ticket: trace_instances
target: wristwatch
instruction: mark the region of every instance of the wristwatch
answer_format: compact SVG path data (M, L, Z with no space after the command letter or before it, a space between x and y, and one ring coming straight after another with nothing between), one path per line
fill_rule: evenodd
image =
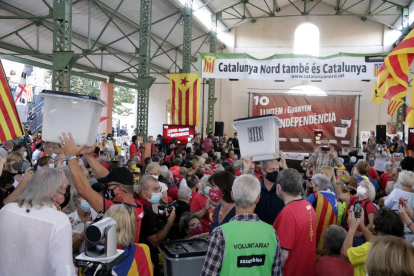
M76 159L77 157L78 156L74 156L68 155L67 157L66 155L66 160L67 162L73 159Z

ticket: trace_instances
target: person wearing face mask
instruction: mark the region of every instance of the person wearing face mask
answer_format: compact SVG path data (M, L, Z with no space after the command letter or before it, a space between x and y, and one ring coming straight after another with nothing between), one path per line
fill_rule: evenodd
M0 255L0 275L75 275L75 270L72 258L72 229L68 217L61 211L70 199L68 182L62 171L55 169L45 169L36 173L28 186L15 202L5 205L0 211Z
M85 236L85 232L86 222L91 221L91 207L88 202L84 199L75 191L73 194L73 200L76 205L76 210L72 213L68 215L68 217L72 227L72 243L73 255L76 256L83 252L85 248L85 242L84 244Z
M251 175L242 175L235 180L230 194L235 206L235 215L230 221L215 228L211 235L207 249L206 256L202 270L201 276L220 275L267 275L278 276L282 275L281 254L281 244L275 231L269 224L262 222L254 212L255 206L259 200L260 196L260 183L257 178ZM301 275L299 274L284 274L287 275ZM305 259L311 258L307 254ZM311 275L307 273L302 275ZM303 254L301 261L303 261Z
M211 176L204 176L198 183L198 194L192 197L190 207L191 212L195 213L202 221L202 233L208 233L211 224L214 220L215 212L215 208L218 204L218 200L220 199L218 191L213 191L210 193L211 188L212 190L211 184L207 181ZM191 189L190 183L195 182L194 177L198 179L196 176L192 175L187 177L187 184ZM214 201L210 196L211 193L213 193Z
M335 194L328 189L331 183L329 178L323 174L319 173L312 176L309 189L310 194L307 200L312 206L314 208L316 215L316 223L317 229L321 229L321 233L319 230L316 234L316 249L323 249L323 234L328 227L333 224L335 225L337 223L338 215L338 205L337 198ZM321 210L317 212L316 210Z
M22 179L23 161L22 155L20 153L12 151L8 156L7 161L6 159L5 169L14 177L15 181L13 184L16 188Z
M151 257L153 264L158 264L160 260L158 256L159 252L157 248L160 243L165 240L174 222L176 215L175 207L172 206L173 210L170 215L166 209L164 210L168 218L163 228L159 229L157 217L150 206L153 204L159 204L161 197L161 190L159 182L153 177L149 175L144 175L140 180L138 186L138 190L137 192L140 197L140 200L143 204L144 215L142 219L142 225L139 237L140 243L143 243L149 246ZM160 275L160 270L158 265L154 265L154 275Z
M161 169L159 164L155 162L152 162L146 166L145 174L154 177L155 179L159 179L161 173ZM160 202L162 204L168 204L168 189L167 185L161 182L160 183L162 196ZM155 207L158 208L158 206Z
M272 225L276 218L283 208L284 204L282 200L276 195L276 182L279 171L279 164L277 160L262 160L261 163L261 168L263 179L261 182L261 194L260 199L256 206L255 212L261 220L267 223ZM248 164L244 164L244 168L249 168L251 163L246 163Z
M201 234L202 230L201 221L194 213L188 212L182 215L180 219L179 226L180 234L182 239L190 239L195 236Z
M298 171L294 169L285 169L279 173L276 181L277 185L276 190L277 196L283 200L285 206L276 219L273 225L280 239L281 253L281 263L284 275L315 275L316 271L315 259L316 257L316 237L317 231L315 211L310 203L302 198L302 190L301 177ZM296 261L301 258L300 262Z
M14 145L13 141L9 140L11 141L8 141L4 142L0 148L0 157L4 159L7 159L8 154L12 149Z
M139 234L141 226L141 222L144 215L142 204L133 198L134 186L133 175L127 168L123 167L114 168L110 173L97 161L93 155L96 145L90 146L83 145L82 147L75 145L71 133L68 133L69 137L64 132L59 138L64 151L71 176L76 189L81 197L87 201L97 213L103 213L111 206L115 204L113 201L122 202L128 204L133 207L137 217L137 225L135 242L139 242ZM83 154L96 177L98 182L105 185L104 196L92 189L88 179L82 170L77 157L76 156L82 151Z
M366 228L371 230L373 223L376 210L374 205L372 201L375 199L375 189L371 182L365 180L361 182L360 181L357 191L356 195L349 195L342 192L341 185L337 185L337 195L339 199L351 206L349 208L352 212L356 203L361 203L364 211L364 224ZM358 227L353 240L353 246L359 246L366 242L366 240L360 228ZM341 219L344 221L345 218Z
M116 144L116 140L114 139L113 138L112 134L108 134L106 139L103 140L104 154L108 156L109 160L111 160L118 155L122 154L121 153L120 150L121 150Z
M26 150L26 147L21 144L20 144L13 146L12 152L16 152L20 153L23 159L23 165L22 163L23 171L24 171L29 167L31 166L30 162L27 160L30 160L30 156L28 159L28 154Z

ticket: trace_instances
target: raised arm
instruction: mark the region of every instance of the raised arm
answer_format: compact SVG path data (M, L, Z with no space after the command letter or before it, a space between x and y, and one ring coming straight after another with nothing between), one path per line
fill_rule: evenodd
M85 175L82 171L78 163L77 157L67 162L76 189L81 197L85 199L92 207L95 211L99 213L104 211L103 206L103 198L100 194L93 190L88 180ZM63 137L59 136L59 138L61 141L61 146L63 149L66 156L74 156L78 155L81 151L88 152L89 148L84 145L80 147L75 145L71 132L68 132L69 137L64 133L62 133Z

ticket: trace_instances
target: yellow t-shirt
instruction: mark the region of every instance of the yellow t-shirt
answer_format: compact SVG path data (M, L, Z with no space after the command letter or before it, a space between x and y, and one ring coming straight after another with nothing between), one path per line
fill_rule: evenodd
M354 276L366 276L366 269L365 264L368 252L372 244L371 242L367 242L362 245L357 247L352 247L347 250L347 254L350 262L354 267Z

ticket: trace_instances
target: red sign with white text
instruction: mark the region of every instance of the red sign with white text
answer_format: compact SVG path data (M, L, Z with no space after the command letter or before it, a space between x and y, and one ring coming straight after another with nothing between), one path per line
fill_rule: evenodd
M279 131L279 137L280 147L282 150L297 151L309 151L314 149L314 146L320 144L316 137L328 138L331 144L337 151L344 147L354 147L354 141L355 111L356 96L314 96L292 95L268 94L252 94L252 116L257 116L269 114L275 114L282 122L283 126Z
M178 144L186 145L190 139L194 137L194 126L173 125L169 125L165 124L163 126L163 143L170 143L173 138L177 138L178 142Z

